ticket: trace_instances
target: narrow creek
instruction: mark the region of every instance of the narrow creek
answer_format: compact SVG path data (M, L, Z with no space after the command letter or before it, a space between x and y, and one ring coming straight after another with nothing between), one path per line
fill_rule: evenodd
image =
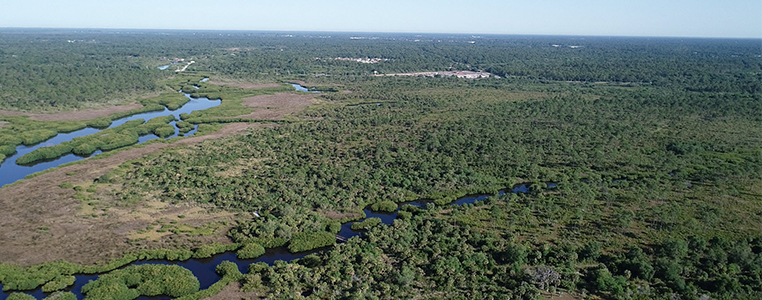
M289 262L316 253L331 249L329 247L298 253L290 253L285 247L269 248L264 255L258 258L246 260L237 258L234 252L222 253L206 259L192 259L184 261L149 260L137 261L127 265L161 264L181 266L190 270L199 280L201 289L206 289L222 278L215 271L216 266L225 261L234 262L242 273L246 272L250 264L262 262L272 265L278 260ZM399 203L396 211L392 213L374 212L367 208L364 210L366 218L354 222L360 222L368 218L380 218L384 224L391 225L396 218L399 210L406 205L413 205L424 209L431 200L419 200L418 201ZM90 281L98 279L98 275L75 275L76 280L74 285L66 289L76 295L78 299L85 299L80 291L82 287ZM450 204L453 205L464 205L482 201L494 195L488 194L463 196ZM348 238L362 235L362 231L356 231L351 229L352 222L342 224L339 235ZM531 190L527 184L519 184L510 189L501 190L498 194L513 193L527 193ZM37 290L24 292L38 299L42 299L50 295L50 293L44 293L38 288ZM149 300L170 299L169 297L140 297L141 300ZM2 291L0 295L0 300L5 300L12 292ZM547 183L549 188L558 187L556 183Z
M35 145L27 146L21 145L16 148L17 153L8 157L0 166L0 187L17 181L33 173L46 170L70 162L76 161L102 153L100 150L88 156L80 156L73 154L69 154L54 160L37 162L29 165L22 165L16 164L16 159L39 148L57 145L61 143L70 141L77 137L85 136L97 133L105 129L97 129L88 127L74 132L66 133L61 133L50 139ZM111 125L107 128L113 128L132 120L142 119L147 121L157 117L172 115L178 120L181 113L190 113L197 110L201 110L217 106L221 104L221 100L210 100L206 98L194 98L189 94L183 94L191 100L180 108L176 110L170 110L166 108L162 111L149 112L137 114L113 121ZM152 134L139 137L139 143L143 143L149 140L160 138ZM179 136L179 129L176 125L176 121L169 123L175 127L175 133L166 139ZM190 136L196 133L197 126L191 131L182 136Z
M298 91L312 93L322 93L321 91L315 90L311 90L305 87L295 83L288 83L290 84Z
M190 270L199 280L201 289L206 289L221 278L215 271L216 266L226 260L235 263L244 274L251 263L263 262L271 265L278 260L289 262L309 255L330 249L330 247L322 248L300 253L290 253L285 247L269 248L264 255L255 259L246 260L237 258L235 253L231 252L222 253L206 259L192 259L184 261L147 260L133 262L127 265L161 264L182 266ZM61 134L37 145L31 146L19 146L16 154L8 158L0 167L0 187L23 178L27 175L55 167L68 162L80 160L86 157L70 154L52 161L38 163L30 166L22 166L15 163L15 159L40 147L52 146L66 141L70 141L74 138L99 132L100 129L86 128L75 132ZM174 115L178 120L180 114L213 107L220 105L221 100L210 100L206 98L193 98L188 94L184 94L191 100L178 110L171 111L167 109L161 111L138 114L113 121L110 129L131 120L142 119L149 120L156 117ZM390 225L397 217L398 211L405 205L413 205L424 209L431 200L420 200L412 202L399 203L396 211L391 213L379 212L374 212L367 208L364 211L367 218L355 221L360 222L368 218L380 218L383 224ZM70 291L76 295L78 299L85 299L80 291L82 287L90 281L98 279L98 275L75 275L76 280L73 286L68 287L65 291ZM451 205L465 205L484 200L493 195L481 194L462 197L451 203ZM353 222L343 223L338 235L345 238L349 238L362 235L362 231L357 231L350 229ZM530 189L525 183L509 189L501 190L498 194L513 193L527 193ZM37 299L42 299L50 295L39 288L33 291L23 291ZM316 93L321 91L312 91L297 84L291 84L298 91ZM155 134L141 137L139 143L158 138ZM137 299L148 300L170 299L169 297L141 297ZM0 300L5 300L12 292L3 290L0 294ZM556 183L548 183L548 187L557 187ZM194 135L197 128L184 136ZM179 133L179 128L175 127L175 138ZM201 81L206 82L208 78ZM94 155L102 152L98 151Z
M61 143L70 141L75 138L89 135L97 133L105 129L97 129L88 127L80 130L68 133L61 133L52 138L38 144L27 146L21 145L16 148L17 152L13 155L9 156L0 165L0 187L17 181L24 178L28 175L59 166L63 164L84 159L102 153L100 150L88 156L82 156L73 154L69 154L49 161L41 161L26 165L22 165L16 164L16 159L39 148L57 145ZM189 114L194 111L207 109L221 105L221 100L211 100L207 98L193 98L189 93L184 94L190 101L177 110L170 110L166 108L162 111L142 113L130 116L113 121L111 125L106 129L115 127L132 120L143 119L146 121L158 117L172 115L179 120L180 114L185 113ZM139 137L139 144L151 140L160 138L152 133L144 136ZM311 91L300 85L296 84L292 84L296 91L304 91L314 93L321 93L318 91ZM168 124L175 126L175 133L166 139L179 136L179 129L176 125L176 120ZM198 126L197 124L194 129L182 136L192 136L197 132ZM199 82L206 82L210 78L204 78ZM198 89L198 85L194 85L194 88Z

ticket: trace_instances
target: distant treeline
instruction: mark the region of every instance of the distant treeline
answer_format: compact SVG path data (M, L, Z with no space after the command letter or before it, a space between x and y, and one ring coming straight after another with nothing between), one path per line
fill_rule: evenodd
M448 35L362 34L362 39L351 39L352 34L299 34L286 37L281 33L233 32L220 35L213 32L182 32L136 31L132 32L31 30L4 29L0 31L0 109L43 111L68 110L116 100L124 100L126 95L163 91L158 81L173 76L173 69L157 70L157 66L169 64L175 57L198 61L189 67L189 71L208 71L222 78L267 82L281 80L285 77L337 82L382 73L458 70L488 71L503 77L521 77L541 81L605 82L623 84L670 86L693 91L762 93L762 60L759 56L759 40L743 40L593 37L487 36ZM371 64L330 59L335 57L382 58L389 60Z

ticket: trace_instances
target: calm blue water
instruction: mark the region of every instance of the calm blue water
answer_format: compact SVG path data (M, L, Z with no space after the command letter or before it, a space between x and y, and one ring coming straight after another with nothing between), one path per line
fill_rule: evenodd
M0 166L0 187L14 182L21 179L30 174L58 166L65 163L81 160L86 157L70 154L54 160L41 162L30 165L18 165L15 163L16 159L41 147L53 146L63 142L70 141L75 138L96 133L102 129L86 128L81 130L69 133L60 134L46 141L36 145L30 146L22 146L17 147L17 153L7 158ZM210 100L206 98L193 98L188 94L184 95L191 100L179 109L172 111L166 108L162 111L150 112L138 114L113 121L108 128L112 128L123 124L128 121L140 119L147 120L158 117L172 115L179 119L180 113L190 113L197 110L201 110L217 106L221 104L221 100ZM150 134L139 138L139 143L158 138L158 136ZM192 131L184 136L192 135L197 131L197 127ZM175 137L179 134L179 128L175 127ZM101 151L98 151L88 157L101 153ZM175 122L170 123L174 126Z
M286 261L291 261L329 248L318 249L301 253L291 253L283 247L268 249L263 256L252 260L242 260L237 258L235 254L230 252L217 255L207 259L193 259L185 261L162 261L154 260L133 262L132 265L155 264L169 264L182 266L190 270L199 280L202 289L206 289L221 278L215 271L216 266L224 261L228 261L236 263L240 271L245 273L251 263L264 262L271 265L277 260ZM18 153L8 158L0 167L0 186L13 182L24 177L29 174L57 166L61 164L84 158L71 154L53 161L39 163L32 166L21 166L14 164L17 158L38 148L55 145L62 142L69 141L76 137L92 134L101 130L91 128L87 128L82 130L65 134L60 134L49 140L34 146L21 146L17 148ZM128 121L139 119L149 120L156 117L172 115L179 119L179 115L220 105L221 100L211 100L204 98L195 99L186 94L191 101L179 109L174 111L168 110L139 114L114 121L109 128L121 125ZM98 279L98 275L77 275L74 286L67 289L75 294L79 300L85 298L80 292L82 287L90 281ZM366 218L376 217L381 219L383 224L391 225L397 216L397 212L389 213L373 212L369 209L365 209ZM469 204L484 200L492 195L470 195L454 201L451 205L460 205ZM339 235L346 238L358 236L363 232L351 230L352 221L342 225ZM397 211L404 205L413 205L423 209L431 200L419 200L413 202L401 203L398 207ZM527 193L530 189L525 183L509 190L514 193ZM38 290L25 292L37 299L42 299L50 295ZM297 84L291 84L299 91L316 93L320 91L311 91ZM140 137L140 143L159 137L152 135ZM0 292L0 300L5 300L12 292ZM165 297L139 297L145 300L170 299ZM184 136L194 135L198 128L198 124L194 129ZM558 187L556 183L547 183L548 187ZM175 127L175 136L179 135L179 128ZM507 190L502 190L499 194L505 194ZM202 82L209 80L205 78ZM98 151L94 155L102 152Z
M177 265L189 269L199 280L201 289L205 289L222 278L215 271L216 266L225 261L234 262L242 273L246 272L250 264L258 262L264 262L271 266L277 260L289 262L312 254L330 249L330 247L299 253L291 253L284 247L267 249L265 254L257 259L247 260L238 259L234 253L230 252L219 254L207 259L193 259L185 261L163 261L159 260L137 261L130 265L154 264ZM384 224L391 225L396 218L398 210L404 205L412 205L423 208L432 200L420 200L412 202L401 203L398 207L397 212L391 213L373 212L369 209L365 209L366 218L376 217L381 219ZM85 298L80 292L81 287L90 281L97 279L98 275L77 275L75 285L66 290L73 292L80 300ZM459 205L470 204L486 199L492 195L473 195L464 197L455 201L450 205ZM358 236L363 232L351 230L352 221L342 225L338 235L347 238ZM515 193L526 193L531 190L525 183L499 192L504 195L508 191ZM39 299L49 296L38 289L34 291L25 292ZM165 297L141 297L137 299L147 300L170 299ZM5 300L11 292L0 292L0 300ZM556 183L548 183L548 186L558 187Z
M319 91L312 91L298 84L291 83L291 84L296 90L297 91L312 93L322 93Z

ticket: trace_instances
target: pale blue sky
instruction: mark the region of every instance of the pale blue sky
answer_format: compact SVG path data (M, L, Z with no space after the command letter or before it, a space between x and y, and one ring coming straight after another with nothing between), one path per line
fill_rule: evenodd
M66 1L50 0L0 0L0 27L124 28L139 29L198 29L304 31L414 32L423 33L524 34L712 37L743 37L762 38L762 0L587 0L565 1L541 0L477 0L465 1L443 0L393 0L379 1L361 0L285 1L197 0L172 1L168 0L70 0Z

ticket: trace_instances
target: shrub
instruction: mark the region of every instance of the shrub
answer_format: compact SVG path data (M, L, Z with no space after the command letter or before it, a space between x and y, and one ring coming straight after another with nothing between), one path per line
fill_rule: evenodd
M92 139L91 141L85 142L73 147L72 151L74 154L81 155L89 155L95 152L100 149L102 143L100 139Z
M224 126L220 124L199 124L198 128L198 132L197 135L201 135L209 133L214 132L221 129Z
M191 123L183 121L179 121L181 122L177 122L176 125L179 129L180 134L185 134L191 131L195 128L195 125Z
M614 295L619 295L623 293L626 285L626 278L622 276L613 276L608 269L604 266L600 266L595 268L589 269L588 272L586 281L591 284L591 288L596 291L605 291L610 292Z
M224 261L217 266L216 266L215 270L217 274L223 277L230 276L239 276L242 274L235 263L228 261Z
M7 300L35 300L37 299L33 296L27 294L21 293L13 293L8 296Z
M366 230L382 223L382 221L380 218L372 217L373 218L368 218L365 220L361 222L356 222L351 225L351 229L354 230Z
M64 155L72 151L72 143L68 142L65 142L54 146L46 147L39 148L27 154L20 157L16 160L16 163L21 165L43 160L53 159Z
M341 223L338 221L330 221L326 226L326 231L336 234L340 232L341 230Z
M2 145L4 146L0 146L0 154L7 156L8 156L12 155L16 153L16 145Z
M77 299L76 295L71 292L59 292L51 295L43 299L44 300L77 300Z
M4 134L0 134L0 145L8 145L13 146L14 150L17 145L22 143L22 139L18 136L16 135Z
M87 123L87 126L94 128L100 129L104 129L109 127L112 123L112 118L103 117L102 118L98 118L91 120Z
M174 265L139 265L137 266L130 266L101 276L96 280L89 283L82 287L82 293L86 295L86 299L133 299L141 296L151 296L164 295L172 297L179 297L191 294L198 291L200 287L199 281L188 269Z
M42 292L49 293L54 291L61 290L65 288L74 284L76 279L74 276L60 276L42 286Z
M396 211L398 207L396 203L392 201L387 200L385 201L379 202L372 205L371 208L373 211L392 212Z
M153 132L156 135L162 138L166 138L173 135L175 132L175 127L171 125L167 124L164 124L154 129Z
M266 252L264 248L260 245L256 243L250 243L245 245L240 249L236 252L238 259L253 259L258 257L262 255Z
M46 129L42 129L38 130L33 130L22 133L20 136L22 143L27 146L36 144L44 141L56 136L58 133L57 131Z
M193 254L193 258L207 258L212 256L216 254L234 250L238 248L240 244L224 244L212 243L214 244L204 245L196 249Z
M139 142L139 138L137 134L125 132L126 133L117 133L109 134L102 136L103 145L101 145L101 150L106 151L115 149L135 144Z
M154 98L145 99L144 103L150 101L164 106L171 110L177 110L191 100L181 94L177 93L166 93Z
M294 235L291 240L288 247L289 251L293 253L301 252L310 250L335 244L336 236L330 232L322 231L317 232L301 232Z

